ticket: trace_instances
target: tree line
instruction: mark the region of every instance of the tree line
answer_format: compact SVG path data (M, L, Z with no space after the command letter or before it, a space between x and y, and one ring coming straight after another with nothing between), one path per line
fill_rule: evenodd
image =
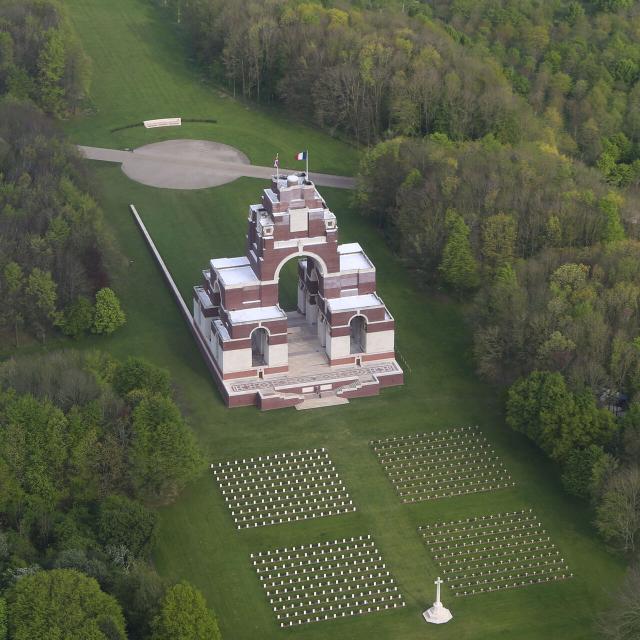
M541 132L536 118L524 99L513 91L508 81L494 63L470 54L439 25L423 16L413 17L383 5L376 12L346 3L252 0L240 3L229 0L155 0L158 5L170 8L186 30L198 60L217 80L226 84L235 94L261 102L279 101L292 113L312 120L330 132L345 135L362 144L371 144L389 135L422 135L440 131L455 139L477 138L491 133L501 140L514 141L535 137Z
M553 135L561 150L601 169L611 184L637 186L640 180L640 49L637 36L640 14L637 4L631 0L552 0L544 2L529 0L426 0L432 17L443 22L452 36L480 55L489 55L499 63L515 91L526 99Z
M76 112L86 104L90 85L90 63L68 18L65 7L56 0L0 0L0 96L9 94L18 99L31 101L46 113L56 117L63 117Z
M66 141L51 121L34 107L11 100L0 103L0 328L17 342L24 331L43 339L54 329L76 338L86 332L111 333L125 322L125 315L110 285L109 271L117 262L117 252L112 246L103 224L101 210L88 192L89 181L76 150Z
M148 560L154 544L158 520L155 506L173 501L186 484L201 474L203 463L193 436L173 398L168 372L134 357L118 361L103 353L59 352L10 360L0 365L0 478L4 489L0 494L0 639L17 640L52 637L86 640L191 640L220 637L217 624L199 592L186 582L172 585L159 577Z

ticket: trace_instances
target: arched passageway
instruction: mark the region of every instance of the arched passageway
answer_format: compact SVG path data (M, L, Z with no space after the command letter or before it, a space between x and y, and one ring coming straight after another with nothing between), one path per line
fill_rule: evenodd
M263 328L257 328L252 332L251 336L252 366L257 367L267 365L268 361L269 336L267 330Z
M366 320L362 315L357 315L352 318L349 325L350 327L350 353L355 354L364 353L366 350Z

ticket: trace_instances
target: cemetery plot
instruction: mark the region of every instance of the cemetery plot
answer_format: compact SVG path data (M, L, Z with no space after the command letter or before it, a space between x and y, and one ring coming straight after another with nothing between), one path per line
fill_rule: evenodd
M394 437L369 442L403 502L410 503L509 487L515 484L490 445L477 426L446 429L436 432Z
M425 543L441 569L449 589L457 596L465 596L564 579L572 576L564 560L533 512L529 509L515 512L508 512L422 526L419 530Z
M278 524L306 519L341 514L356 510L326 451L322 448L302 451L281 453L267 456L220 463L212 469L238 529Z
M362 536L251 554L251 558L281 628L349 616L372 613L405 606L405 602L370 535Z

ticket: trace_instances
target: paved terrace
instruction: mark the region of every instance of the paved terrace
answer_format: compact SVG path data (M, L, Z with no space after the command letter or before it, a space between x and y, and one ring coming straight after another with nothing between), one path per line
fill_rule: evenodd
M143 184L161 188L184 189L198 189L216 186L230 182L240 177L250 177L270 180L274 172L274 167L251 165L247 157L235 148L215 142L199 140L170 140L143 146L131 151L83 146L78 146L80 153L88 159L122 164L122 171L132 179ZM354 189L356 185L355 179L351 177L317 173L313 172L311 176L316 185L348 189ZM281 174L294 173L299 170L280 168Z

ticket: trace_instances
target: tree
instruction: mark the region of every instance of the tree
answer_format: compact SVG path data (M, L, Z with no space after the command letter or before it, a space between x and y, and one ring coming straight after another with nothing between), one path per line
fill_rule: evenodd
M94 309L92 304L87 298L80 296L77 300L66 308L62 325L62 331L67 335L76 338L80 337L85 332L90 330L94 323Z
M6 600L0 597L0 640L7 640L8 629L7 606Z
M106 546L125 546L136 556L143 556L150 551L154 543L157 520L157 513L148 509L141 504L122 496L110 495L100 505L98 520L98 537L101 543Z
M125 640L126 636L124 619L120 607L115 599L101 590L96 580L71 569L56 569L49 571L39 571L33 575L22 577L9 592L8 598L9 608L9 627L11 640L57 640L61 638L68 640Z
M604 218L604 227L602 237L602 241L606 243L623 240L625 236L620 215L620 208L623 202L622 198L616 193L610 192L604 197L600 199L599 206Z
M188 583L183 581L168 589L159 615L154 619L152 640L217 640L221 638L216 619L207 607L203 596L197 589Z
M517 227L515 219L512 216L504 214L496 214L485 219L482 226L482 254L485 265L489 272L493 273L501 267L511 264L514 258L517 233Z
M36 308L41 317L52 319L55 317L55 308L57 297L56 285L49 272L45 272L36 267L31 272L27 281L26 294L31 297Z
M111 334L126 322L125 312L121 309L120 303L115 293L111 288L104 288L96 293L95 312L93 330L94 333L103 334Z
M115 390L121 397L125 397L129 393L134 390L142 390L163 395L170 395L170 379L169 372L165 369L158 367L141 358L130 356L118 365L115 370L113 377L113 385Z
M591 445L583 449L573 449L568 455L563 468L562 481L564 487L571 494L584 499L591 497L595 488L594 485L598 480L594 476L594 469L598 466L605 454L601 446Z
M479 283L477 264L473 255L469 238L470 230L460 215L452 209L446 213L447 240L445 244L439 269L445 282L456 291L460 292L474 289Z
M596 525L599 531L605 539L615 544L625 551L632 552L636 550L638 532L640 532L640 467L633 465L616 472L608 483L601 500L597 507Z
M572 450L579 446L585 448L592 444L605 444L610 441L616 426L612 416L608 411L597 408L591 392L585 391L574 395L567 388L561 373L545 371L534 371L529 376L518 381L509 389L507 405L507 422L512 428L525 434L539 446L548 456L557 461L564 461Z
M178 408L171 399L157 394L146 394L134 409L132 422L134 435L132 449L132 471L133 479L138 491L149 500L163 502L171 501L186 484L197 476L202 460L198 452L193 434L184 422Z
M637 564L630 568L621 587L599 620L599 630L605 640L635 640L640 637L640 568Z

